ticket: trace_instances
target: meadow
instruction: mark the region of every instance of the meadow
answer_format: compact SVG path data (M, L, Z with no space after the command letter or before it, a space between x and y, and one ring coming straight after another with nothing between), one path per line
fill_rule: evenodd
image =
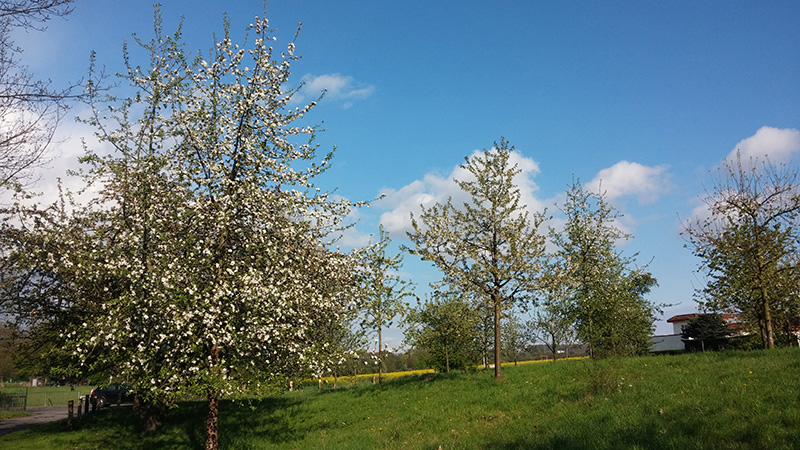
M48 406L64 406L65 411L70 400L74 401L77 408L79 397L87 395L91 392L92 386L52 386L31 388L12 386L7 386L0 389L0 394L25 395L26 408L34 408ZM0 411L0 419L30 415L25 411L15 408L9 411ZM18 407L21 400L15 400L13 404Z
M220 447L230 449L606 449L800 449L800 348L768 351L704 353L592 361L585 360L504 367L505 380L497 384L490 371L448 374L427 373L390 379L380 385L340 383L338 390L327 384L318 392L316 384L268 398L244 402L222 402L220 420ZM31 449L95 449L163 449L203 448L205 408L203 402L183 403L171 412L162 430L140 438L130 407L111 408L83 419L72 432L65 431L65 422L56 422L0 437L0 448Z
M90 393L93 386L86 385L82 386L52 386L31 388L21 387L10 387L0 388L0 393L9 394L27 394L27 407L57 406L62 405L66 406L69 400L73 400L77 406L78 397L84 396Z

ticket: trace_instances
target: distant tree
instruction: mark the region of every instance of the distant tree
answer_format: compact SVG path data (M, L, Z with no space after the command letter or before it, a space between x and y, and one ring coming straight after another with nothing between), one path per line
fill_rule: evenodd
M404 352L398 355L400 362L399 370L419 370L427 368L422 358L422 351L413 347L406 348Z
M575 180L566 193L566 200L561 210L566 216L566 224L562 233L551 228L550 236L557 249L552 259L553 264L547 278L548 289L554 290L563 299L576 326L578 338L588 345L590 357L638 354L649 350L649 337L652 332L657 307L643 298L657 281L643 268L629 269L632 260L621 256L615 249L616 241L631 237L613 225L619 214L607 203L604 195L587 192L579 182Z
M444 283L475 296L493 311L495 378L502 380L500 322L504 310L518 303L527 303L532 297L544 250L544 237L536 231L544 219L543 213L534 212L531 218L521 200L521 193L513 178L521 171L509 161L514 149L503 139L491 149L467 159L462 166L472 178L456 181L461 190L469 195L469 201L457 208L450 199L444 204L438 203L428 208L423 207L419 220L412 215L413 232L408 234L415 247L409 252L433 263L444 273Z
M332 375L334 379L334 387L338 387L338 378L346 373L352 372L352 360L358 358L359 351L363 351L367 345L367 339L363 330L358 323L358 308L348 305L341 312L339 316L320 317L312 332L317 338L312 346L316 347L321 360L328 363L322 368ZM323 374L319 370L315 373L301 374L319 377Z
M402 252L392 256L387 256L387 246L392 242L382 225L379 228L379 237L378 242L368 247L364 253L365 264L363 276L364 280L362 291L363 316L362 327L370 334L374 333L377 338L377 347L378 380L382 383L384 366L383 361L383 330L392 325L396 317L401 320L407 311L406 297L413 295L410 283L400 278L396 273L402 266Z
M725 347L732 332L731 328L720 314L702 314L697 317L689 321L683 328L681 335L685 342L687 349L691 350L697 347L694 343L699 341L701 350L719 350Z
M686 225L684 232L693 248L693 253L701 259L700 269L708 278L707 285L696 292L702 307L709 310L740 312L747 323L759 330L765 348L775 348L776 323L788 323L797 316L800 279L798 243L800 232L797 225L800 214L800 187L796 168L753 159L746 165L738 154L735 161L725 160L715 179L713 189L704 200L711 215Z
M73 0L5 0L0 3L0 187L19 187L31 170L40 163L51 140L57 124L67 106L65 101L71 96L72 85L61 89L53 88L49 81L37 79L22 62L22 50L13 40L12 36L15 30L31 31L43 29L43 24L53 17L65 16L71 13Z
M503 353L507 361L512 361L517 365L520 354L523 353L529 342L524 329L524 325L518 317L512 313L508 313L501 322L501 331L503 347Z
M554 362L557 358L558 349L569 344L574 334L573 321L565 304L550 300L545 300L534 311L532 319L525 323L525 333L530 336L530 341L543 343L551 353Z
M408 321L409 328L406 333L406 340L416 349L422 352L422 359L432 367L442 372L450 372L452 368L467 370L476 364L480 355L480 342L478 338L478 331L480 316L470 305L462 300L453 292L435 292L430 299L420 304L409 314Z

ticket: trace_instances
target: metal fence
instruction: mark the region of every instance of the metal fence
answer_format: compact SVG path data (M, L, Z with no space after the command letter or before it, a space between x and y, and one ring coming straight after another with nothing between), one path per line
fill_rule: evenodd
M25 411L27 407L27 395L24 393L16 393L6 394L0 393L0 411Z

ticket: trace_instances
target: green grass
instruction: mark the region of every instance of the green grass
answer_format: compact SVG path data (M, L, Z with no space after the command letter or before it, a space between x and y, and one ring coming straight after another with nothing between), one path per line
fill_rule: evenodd
M391 380L382 385L362 384L337 390L308 388L247 404L221 402L220 446L231 449L438 449L623 449L800 449L800 348L774 351L732 352L666 356L598 361L569 361L504 368L505 381L496 384L488 370L474 374L426 374ZM124 449L157 448L202 448L204 439L204 404L187 402L171 412L166 424L159 432L139 439L130 408L114 408L90 416L72 432L66 432L63 421L0 437L0 448L31 449L115 448Z
M29 412L25 411L0 411L0 420L12 418L17 417L23 417L32 415Z
M87 395L91 392L92 386L77 386L73 387L67 386L60 387L38 387L34 388L16 387L7 387L0 389L0 393L11 394L27 393L27 407L58 406L66 406L69 400L74 400L77 407L78 397Z

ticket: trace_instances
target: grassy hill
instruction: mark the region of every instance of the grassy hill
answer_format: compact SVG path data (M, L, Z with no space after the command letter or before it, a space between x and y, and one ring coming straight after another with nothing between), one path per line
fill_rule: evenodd
M221 409L220 440L221 448L249 449L443 449L623 449L785 449L800 448L800 348L769 351L708 353L596 361L569 361L504 368L505 382L496 383L488 371L471 374L425 374L394 379L377 386L366 383L334 390L329 385L319 393L315 386L247 404L224 402ZM120 448L202 448L204 440L204 404L187 402L171 412L165 428L150 436L139 438L130 408L113 409L88 417L75 432L64 432L64 423L55 423L0 437L0 448L31 449Z

